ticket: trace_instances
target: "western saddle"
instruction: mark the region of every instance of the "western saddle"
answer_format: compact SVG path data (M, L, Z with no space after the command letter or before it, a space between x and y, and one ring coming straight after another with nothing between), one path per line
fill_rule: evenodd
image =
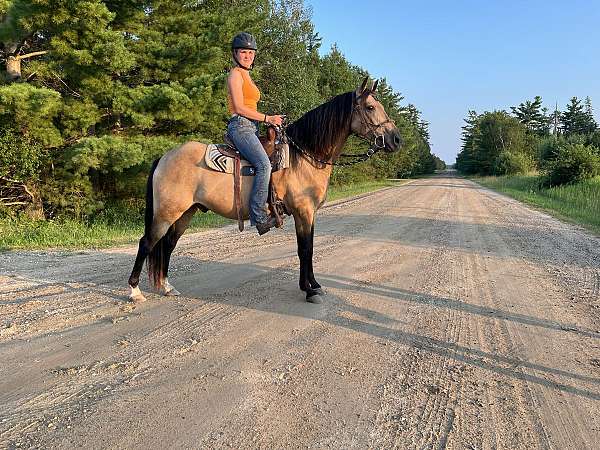
M290 215L282 200L278 197L272 178L272 173L289 166L289 148L285 134L278 127L268 126L266 136L260 136L259 138L271 162L272 169L269 183L268 198L267 202L269 214L275 218L277 228L283 227L283 215ZM250 169L242 172L242 158L240 153L225 132L224 140L224 144L217 146L218 151L225 157L233 158L234 162L234 168L233 172L234 180L234 197L238 221L238 227L240 232L244 230L244 222L242 214L241 199L241 175L253 176L254 172L253 167L244 166L244 169Z

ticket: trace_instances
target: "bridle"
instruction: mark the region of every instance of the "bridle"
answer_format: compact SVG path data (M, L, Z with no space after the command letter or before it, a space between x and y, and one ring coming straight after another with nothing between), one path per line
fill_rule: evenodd
M371 121L364 110L360 105L359 100L364 97L371 95L377 100L374 93L368 90L367 90L353 100L353 111L358 113L361 124L367 128L368 132L366 136L362 136L355 133L352 133L358 137L365 140L371 144L369 151L373 150L373 154L385 147L385 138L384 134L377 134L377 130L386 124L391 123L395 126L395 122L391 120L385 111L383 112L386 116L386 120L376 124ZM369 141L368 137L372 137L372 141ZM356 96L356 92L352 95Z
M304 156L318 163L325 165L350 166L365 161L385 147L385 138L384 134L377 134L377 130L388 123L396 124L384 111L387 119L377 124L371 121L364 110L360 105L359 100L364 97L371 95L376 98L373 92L369 90L365 90L362 94L357 97L353 92L353 109L352 114L357 113L361 124L368 130L367 134L363 136L354 132L350 133L353 135L368 142L370 146L366 153L362 154L340 154L339 158L353 158L355 161L343 162L332 162L320 160L304 150L304 149L294 142L292 138L285 133L285 127L281 128L282 137L288 141Z

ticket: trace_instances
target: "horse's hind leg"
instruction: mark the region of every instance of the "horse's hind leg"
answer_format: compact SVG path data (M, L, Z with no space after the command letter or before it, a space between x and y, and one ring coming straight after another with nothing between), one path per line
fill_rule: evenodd
M163 277L160 290L163 295L172 296L176 296L181 294L168 282L168 272L171 255L178 241L188 227L195 213L199 209L199 205L194 205L187 210L173 225L168 231L165 237L164 253L163 268Z
M163 221L157 222L153 221L149 233L144 235L139 242L137 255L132 272L129 278L129 284L131 291L129 297L133 302L144 302L146 299L139 288L139 278L144 262L157 243L167 231L170 225L168 222Z

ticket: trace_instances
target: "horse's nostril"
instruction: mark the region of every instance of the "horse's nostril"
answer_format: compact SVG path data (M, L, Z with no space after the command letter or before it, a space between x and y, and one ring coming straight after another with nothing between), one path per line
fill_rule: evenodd
M399 135L395 134L397 135L394 135L393 141L396 146L400 145L400 139Z

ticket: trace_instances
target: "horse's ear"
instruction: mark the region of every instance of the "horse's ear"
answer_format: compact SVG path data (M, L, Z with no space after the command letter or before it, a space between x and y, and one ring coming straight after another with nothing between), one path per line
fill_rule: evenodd
M376 92L377 87L378 85L378 81L380 80L375 80L371 89L372 92Z
M356 96L359 97L362 95L366 88L369 78L367 77L366 76L361 85L356 91Z

